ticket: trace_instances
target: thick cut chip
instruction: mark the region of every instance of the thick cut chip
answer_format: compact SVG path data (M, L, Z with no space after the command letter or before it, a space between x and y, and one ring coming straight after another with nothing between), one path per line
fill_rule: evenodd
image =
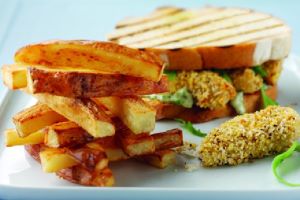
M57 172L58 170L68 168L76 165L80 165L87 169L91 171L95 171L99 172L108 166L108 160L106 155L103 149L94 149L86 147L82 147L77 149L61 148L50 148L40 149L41 152L39 154L41 163L44 171L47 172Z
M24 110L18 113L13 117L13 121L20 137L25 137L32 133L33 133L47 126L55 123L58 122L66 121L66 118L56 112L55 112L47 106L43 104L37 104Z
M173 150L167 149L165 150L161 150L157 151L152 154L149 155L145 155L137 157L137 159L145 162L155 167L163 169L175 163L176 159L176 154Z
M108 161L107 157L103 148L101 149L94 149L87 147L80 147L82 148L74 149L69 149L68 154L70 155L77 160L80 164L80 165L89 170L99 172L108 166Z
M78 160L81 162L71 167L63 168L67 166L72 164L65 162L73 157L68 154L63 152L66 152L61 149L55 149L51 152L50 150L48 159L45 161L48 165L56 163L49 163L48 160L53 162L59 160L55 160L55 158L63 158L64 156L68 159L60 161L58 168L59 167L63 169L57 170L52 168L52 171L55 171L57 175L64 179L77 184L92 186L112 186L114 183L114 178L111 171L107 166L107 159L103 159L96 163L96 167L94 164L94 169L90 170L90 166L86 166L89 160ZM44 145L25 145L25 149L33 158L39 162L41 162L40 156L41 152L45 152L45 148ZM77 156L81 154L77 152ZM62 153L64 155L57 155ZM50 154L53 153L53 155Z
M116 116L120 118L125 125L135 134L145 133L146 132L150 132L154 129L155 125L155 121L156 111L139 97L133 96L128 97L108 97L98 98L92 99L98 104L104 106Z
M110 162L111 161L116 161L125 160L129 158L129 156L124 152L122 148L119 147L119 145L117 145L116 140L114 136L108 136L110 137L100 138L87 144L88 147L90 148L99 149L104 148L106 154Z
M91 171L79 165L69 168L60 170L56 172L57 175L62 178L73 183L88 186L95 186L99 187L108 186L113 186L115 181L111 170L107 167L99 172L95 171Z
M5 132L6 146L8 147L20 145L35 144L39 144L43 143L44 139L44 134L43 130L39 130L33 133L32 133L25 137L20 137L18 133L15 129L7 129Z
M155 146L153 137L150 136L149 133L144 133L136 135L118 119L114 119L115 124L117 129L116 132L116 139L119 144L122 148L125 153L130 156L135 156L149 154L155 152Z
M109 116L105 112L104 108L98 105L92 101L88 99L80 99L70 98L58 96L47 94L37 94L33 96L35 96L40 102L45 104L58 113L64 116L71 121L73 121L84 129L90 134L95 137L104 137L114 135L115 129Z
M137 77L142 77L148 80L159 81L163 71L163 64L159 57L152 53L149 53L144 51L121 46L115 43L91 41L75 40L71 41L53 41L25 46L15 54L15 62L21 64L30 65L45 66L49 68L62 69L72 69L75 71L91 71L103 73L103 72L127 75Z
M150 81L139 77L135 77L119 74L105 74L86 72L77 72L65 70L59 70L39 69L30 67L28 70L28 88L33 93L48 93L60 96L73 97L90 98L94 97L117 96L138 95L142 95L167 92L168 90L168 84L166 76L163 76L159 82Z
M65 168L71 167L79 164L79 162L73 157L67 153L68 150L63 148L59 149L55 148L49 148L40 152L39 157L40 155L40 160L42 165L43 171L49 173L55 172Z
M93 72L85 72L57 69L49 69L41 67L37 68L20 65L6 65L2 67L2 75L4 83L9 89L20 89L28 87L28 91L33 94L38 93L48 93L60 96L90 98L94 97L117 96L139 95L143 95L167 92L168 90L168 82L166 76L162 76L161 80L157 82L146 80L140 77L135 77L119 74L112 74L106 73L102 74Z
M17 89L24 88L27 86L26 71L26 67L21 66L17 65L4 65L2 68L2 78L4 83L9 89L13 90Z
M182 130L178 129L174 129L163 132L150 135L153 136L155 144L156 150L162 150L171 148L184 145L183 144L183 139Z
M88 142L93 140L93 137L75 123L70 121L65 121L67 122L62 122L54 124L50 126L49 126L43 130L45 137L45 139L44 143L49 147L57 148L60 147L70 147L82 145Z

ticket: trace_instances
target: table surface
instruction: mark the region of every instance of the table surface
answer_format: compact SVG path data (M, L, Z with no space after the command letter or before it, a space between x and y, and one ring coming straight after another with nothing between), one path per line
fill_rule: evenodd
M53 39L82 39L105 40L105 35L113 29L116 22L128 16L141 16L152 11L159 6L172 5L190 8L208 5L231 6L250 8L265 12L270 13L281 18L289 24L293 30L293 53L300 54L300 37L300 27L298 22L300 15L300 1L294 0L287 0L283 1L277 0L250 0L246 1L238 0L157 0L91 0L11 0L0 0L0 64L9 63L13 63L13 56L16 50L22 46L30 43L43 41ZM1 81L0 86L0 101L4 96L6 90Z

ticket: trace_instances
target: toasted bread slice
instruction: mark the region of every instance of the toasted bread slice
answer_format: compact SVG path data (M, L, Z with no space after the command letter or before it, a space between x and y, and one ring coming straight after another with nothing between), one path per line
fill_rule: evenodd
M61 71L32 68L28 68L28 89L33 93L49 93L54 95L70 97L77 98L75 97L86 98L98 97L115 96L138 95L143 95L150 94L168 92L168 86L167 77L163 76L159 82L150 81L142 78L118 74L104 74L83 72Z
M156 116L157 120L168 119L180 118L184 120L189 121L196 123L206 122L215 119L230 116L236 115L236 111L228 104L223 108L210 110L208 109L203 109L196 107L189 109L178 105L172 104L163 103L159 101L155 100L149 100L149 104L155 108L157 112ZM247 113L251 113L257 111L261 106L261 96L260 91L252 94L244 94L244 103ZM269 97L276 100L277 94L277 86L272 86L265 92Z
M107 73L120 74L137 77L142 77L148 80L155 81L159 81L163 71L163 63L155 54L126 47L117 44L106 42L75 40L65 41L59 40L61 41L52 41L36 44L26 46L20 49L15 55L15 62L18 63L27 65L44 66L49 68L62 69L71 69L74 71L92 71L100 73Z
M104 108L98 105L92 101L88 99L80 99L70 98L52 95L44 93L45 94L38 94L34 95L41 103L45 104L55 111L55 112L59 113L71 121L73 121L84 129L90 134L95 137L104 137L114 135L115 129L110 118L106 113Z
M284 58L288 55L291 45L291 32L289 27L280 20L270 15L246 9L211 7L207 7L199 10L192 9L188 10L183 9L173 13L169 13L159 18L152 18L148 16L134 19L139 23L132 22L127 24L123 22L123 26L117 26L115 31L108 35L108 39L117 43L131 47L143 49L147 51L154 52L162 58L167 64L167 69L182 70L191 70L210 69L214 68L227 69L243 67L248 67L261 64L269 60L279 60ZM166 10L171 9L167 7Z
M154 109L145 102L140 97L136 96L128 96L124 97L112 97L94 98L93 100L98 104L104 106L116 116L121 119L124 124L135 134L138 134L147 132L151 132L155 127L155 117L156 113Z
M158 19L161 17L168 16L168 15L177 13L181 11L182 9L175 7L160 7L158 8L147 16L146 16L142 18L132 18L132 17L119 21L116 25L118 28L130 25L134 25L143 23L157 19Z

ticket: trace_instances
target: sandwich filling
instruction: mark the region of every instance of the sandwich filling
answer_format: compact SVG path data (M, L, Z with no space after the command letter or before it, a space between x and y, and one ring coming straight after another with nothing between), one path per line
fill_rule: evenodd
M236 110L240 114L244 113L241 101L243 101L243 94L251 94L259 91L267 85L271 86L276 85L282 69L282 60L270 61L266 62L261 65L242 69L219 70L181 71L165 71L169 78L169 93L160 95L151 95L150 97L160 100L167 103L173 103L185 107L190 108L193 106L197 106L204 109L209 109L211 110L223 107L230 103Z

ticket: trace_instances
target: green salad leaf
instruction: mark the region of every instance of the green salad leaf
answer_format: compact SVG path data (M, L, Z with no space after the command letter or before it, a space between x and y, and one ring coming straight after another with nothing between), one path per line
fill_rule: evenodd
M258 65L253 67L252 66L253 71L257 74L258 74L262 77L265 78L263 77L267 77L268 74L267 73L264 68L260 65Z
M192 134L199 137L205 137L207 134L198 129L196 129L190 121L185 121L181 119L174 119L181 124L182 128L186 129L188 131Z
M238 92L236 96L232 101L231 99L231 104L234 109L235 109L237 113L241 115L241 114L245 114L246 113L246 109L244 103L244 93L242 92Z
M186 87L183 87L172 94L168 93L164 94L158 94L148 95L145 97L152 99L156 99L166 103L171 103L182 106L186 108L191 108L193 105L193 99L192 94L188 91Z
M212 70L215 71L217 73L228 82L231 83L232 83L232 81L229 75L226 70L216 69Z
M267 87L265 84L264 84L260 90L261 91L261 95L263 104L263 108L265 108L272 105L279 105L279 104L268 96L265 91L266 91Z
M173 81L176 80L177 75L177 71L171 70L164 70L164 74L166 74L168 78L169 81Z
M277 179L280 182L288 186L300 186L300 183L291 183L287 181L282 177L278 174L277 168L282 164L284 160L292 156L295 151L300 152L300 143L296 141L295 141L291 147L285 152L276 156L273 160L272 165L272 170L274 175Z

